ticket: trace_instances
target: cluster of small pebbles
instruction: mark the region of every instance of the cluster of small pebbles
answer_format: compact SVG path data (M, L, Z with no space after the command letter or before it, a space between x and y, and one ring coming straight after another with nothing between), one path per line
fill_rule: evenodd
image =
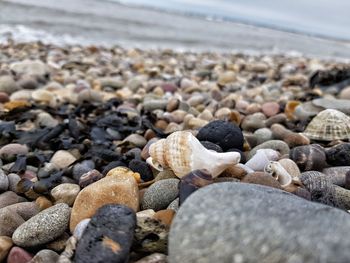
M0 262L60 262L132 262L136 263L229 262L350 262L349 240L346 235L350 229L350 142L350 67L340 63L302 57L288 57L281 55L257 56L234 54L175 52L171 50L145 51L134 49L71 46L61 47L39 43L16 44L10 42L0 47Z

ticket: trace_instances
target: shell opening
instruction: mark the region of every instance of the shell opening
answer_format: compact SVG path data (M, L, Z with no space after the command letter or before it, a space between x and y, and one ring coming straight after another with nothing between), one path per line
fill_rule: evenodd
M160 163L156 162L153 162L153 158L152 157L148 157L150 158L147 158L146 162L151 166L157 170L159 171L163 171L163 168Z

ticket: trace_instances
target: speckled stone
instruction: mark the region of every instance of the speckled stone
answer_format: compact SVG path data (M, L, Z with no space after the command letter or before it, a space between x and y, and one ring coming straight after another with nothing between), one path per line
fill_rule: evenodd
M58 204L45 210L44 210L24 223L19 227L17 228L12 237L15 244L24 247L30 247L39 245L47 243L55 239L61 235L67 229L70 215L70 207L66 204Z
M44 250L40 250L28 263L47 263L51 262L53 263L58 261L59 255L55 252L51 250L47 249L42 249Z
M287 262L350 262L348 231L350 227L349 214L343 211L321 204L310 202L283 191L276 189L257 185L237 183L220 183L210 185L195 192L181 207L172 224L169 239L169 263L192 262L210 263L215 262L264 262L268 263Z
M156 211L164 209L175 199L178 197L179 190L178 189L179 179L165 179L156 182L151 185L146 191L143 197L142 204L142 209L152 209Z
M176 198L175 200L170 203L166 209L171 209L175 211L176 212L178 211L179 207L179 198Z

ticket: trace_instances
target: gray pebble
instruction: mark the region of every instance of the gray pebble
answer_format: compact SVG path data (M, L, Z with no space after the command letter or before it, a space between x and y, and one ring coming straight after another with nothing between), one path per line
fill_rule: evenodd
M0 195L0 208L3 208L7 206L21 202L23 202L27 201L26 199L20 196L19 196L15 193L11 191L8 191L1 194Z
M40 250L28 263L44 263L53 262L57 262L59 255L55 252L51 250L47 249L42 249L44 250Z
M178 189L179 179L165 179L156 182L151 185L145 192L142 202L142 207L145 211L145 209L152 209L156 211L166 208L174 199L178 197L179 190Z
M288 145L283 141L279 140L269 140L253 148L249 153L247 157L248 161L254 154L255 156L256 151L260 149L272 149L277 151L280 152L281 155L289 154L290 149Z
M70 209L68 205L61 203L44 210L35 216L31 218L19 227L17 228L12 237L14 244L24 247L30 247L39 245L47 243L53 240L62 235L67 228L70 216Z
M9 187L9 181L8 177L4 172L4 171L0 169L0 193L7 191Z

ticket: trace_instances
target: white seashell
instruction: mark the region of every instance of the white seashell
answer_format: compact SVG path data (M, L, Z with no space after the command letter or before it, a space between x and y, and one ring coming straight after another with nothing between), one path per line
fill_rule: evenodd
M282 188L289 186L292 182L292 177L283 167L280 163L274 161L270 161L268 165L265 168L265 172L269 173L270 174L280 183Z
M259 149L255 154L245 165L255 171L264 171L265 167L269 164L270 161L275 161L279 159L280 155L280 153L272 149Z
M150 157L147 159L147 163L154 167L156 169L161 171L164 168L169 168L180 178L192 171L198 169L206 169L213 177L217 177L221 173L227 168L240 162L240 154L237 152L233 152L219 153L205 148L190 132L184 131L177 131L168 136L166 139L162 139L150 145L149 152Z

